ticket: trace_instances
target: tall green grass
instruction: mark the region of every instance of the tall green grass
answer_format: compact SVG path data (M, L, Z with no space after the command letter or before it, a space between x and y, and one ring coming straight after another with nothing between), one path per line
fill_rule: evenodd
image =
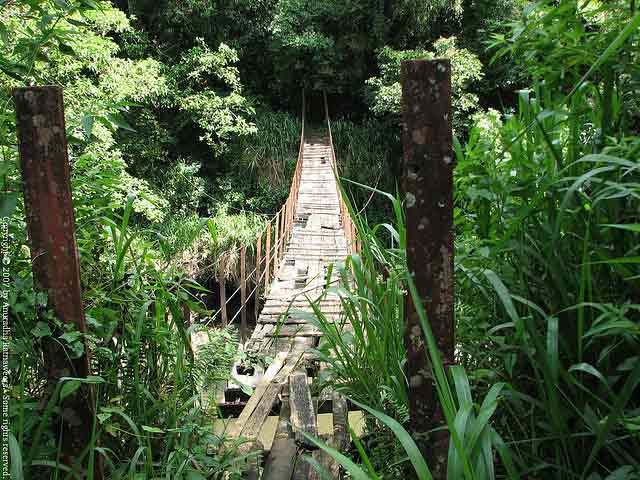
M608 82L613 73L632 76L633 66L616 63L616 55L633 56L640 17L633 11L626 21L586 36L602 49L576 77L576 83L558 89L559 83L534 81L532 90L519 92L515 113L477 118L465 144L456 144L456 260L457 366L444 370L410 277L401 275L397 292L409 292L419 312L440 401L451 437L448 478L637 478L640 474L640 439L638 429L640 370L640 317L638 237L640 230L640 143L634 121L633 81ZM357 396L370 379L361 379L355 389L349 380L341 384L340 370L332 366L335 384L342 385L342 391L364 406L371 420L390 427L419 478L431 478L402 425L403 416L392 418L378 399L362 403ZM565 35L565 30L553 31L551 25L570 24L571 7L555 9L555 2L538 2L539 31L524 31L539 40L530 48L550 49L539 36ZM327 448L357 478L378 478L383 472L373 470L376 451L359 450L360 464ZM383 291L385 276L361 275L356 268L341 285L348 298L364 287L371 292ZM349 259L350 265L368 265L378 244L377 231L358 220L358 232L363 243L362 259ZM366 309L348 317L362 326L370 322ZM577 52L562 44L563 55L577 56ZM395 215L396 231L402 231L402 215ZM618 9L619 3L596 8L598 15L608 8ZM378 358L360 358L361 365ZM378 385L378 392L394 384ZM407 270L400 264L396 272Z
M506 157L492 158L480 144L470 143L458 153L462 184L470 180L461 176L474 171L469 187L459 191L459 206L476 220L475 226L459 224L467 239L458 264L460 293L472 311L489 320L485 332L491 355L470 355L470 362L480 369L491 369L514 388L501 427L507 435L519 439L516 448L523 471L549 470L557 477L606 474L612 465L629 465L636 470L640 462L633 425L624 419L634 418L638 405L631 394L637 387L640 370L637 353L639 344L637 286L638 163L630 154L636 141L632 136L609 140L599 152L597 146L598 109L575 111L555 103L540 89L535 93L521 92L518 114L507 119L497 137L503 144ZM592 86L585 85L572 97L571 105L587 105L594 101ZM476 194L482 187L489 194L482 197Z
M203 318L210 314L195 294L204 290L198 284L184 278L177 270L159 265L158 247L130 224L134 199L129 199L122 215L87 217L79 231L85 287L86 318L90 333L84 336L67 327L58 332L48 326L60 324L46 313L46 299L28 297L28 285L19 286L10 304L13 323L12 352L21 353L19 360L14 354L10 366L11 383L20 387L9 392L11 467L16 479L63 478L93 478L93 465L100 460L108 478L241 478L244 456L238 452L239 442L229 440L215 433L213 425L217 412L201 402L200 392L229 372L235 356L231 335L213 333L212 340L196 358L189 339L193 330L202 327L190 325L184 315L185 308ZM63 413L60 402L67 396L74 394L81 383L92 383L96 393L94 424L86 426L93 432L92 442L74 465L60 455L61 440L55 427ZM91 378L63 378L50 393L44 387L46 365L42 363L41 349L44 341L57 341L72 358L80 354L85 344L90 346L93 356ZM27 278L29 272L19 272Z
M490 423L505 385L499 382L490 389L481 403L474 403L471 385L463 367L457 365L446 372L423 306L405 263L406 230L401 202L391 195L375 191L390 200L395 217L393 223L371 227L348 206L354 216L362 246L361 254L352 254L340 269L340 286L329 287L325 290L340 297L344 314L337 324L328 319L314 303L314 321L324 335L318 350L321 360L328 364L330 376L324 381L335 391L342 392L368 414L368 425L374 434L381 435L383 428L390 429L406 454L390 460L391 467L403 462L409 463L419 479L432 479L429 468L412 438L402 425L407 419L407 381L403 371L406 358L404 343L404 295L410 295L416 306L426 340L429 362L432 366L438 394L452 439L448 458L449 478L495 478L494 448L500 452L511 478L518 478L507 447ZM369 455L363 447L358 449L363 466L359 466L319 440L313 441L340 462L354 478L382 478L390 473L398 475L397 471ZM381 227L391 233L392 246L387 246L379 239Z
M400 163L401 153L399 149L400 142L399 133L393 120L381 120L370 118L357 122L346 118L332 120L331 126L338 167L341 176L359 184L368 185L378 190L390 192L395 191L400 174ZM344 184L345 188L354 202L374 223L383 222L385 218L393 215L389 204L380 195L376 195L369 189L358 188L355 184Z
M363 254L349 256L344 264L336 266L340 283L327 286L325 293L339 295L343 314L337 323L325 316L315 302L312 320L323 332L318 350L321 360L330 366L331 375L323 380L336 391L346 391L352 398L399 417L407 417L407 403L406 380L404 374L405 352L402 335L404 329L403 306L403 293L404 233L396 230L394 226L386 225L387 229L398 248L388 249L378 237L376 228L368 237L369 241L363 245Z

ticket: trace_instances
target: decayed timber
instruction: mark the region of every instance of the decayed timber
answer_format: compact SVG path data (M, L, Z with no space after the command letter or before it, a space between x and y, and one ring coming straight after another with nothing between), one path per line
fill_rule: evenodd
M290 479L293 473L298 448L294 440L289 418L290 414L289 402L284 398L281 408L278 425L272 446L270 454L266 462L265 469L263 475L263 480L273 480Z
M302 432L317 438L319 434L317 423L318 400L312 397L307 370L313 371L317 365L313 350L321 333L310 320L314 310L308 300L314 301L329 321L340 323L341 304L339 296L324 293L327 283L334 283L339 279L336 265L344 261L349 251L343 225L344 217L333 170L333 151L326 137L308 137L302 146L301 168L294 178L292 190L298 196L291 196L282 212L266 232L264 255L266 259L261 268L266 273L264 283L266 297L254 331L244 346L246 352L273 359L238 418L233 422L228 433L232 436L244 438L252 450L264 451L260 441L262 428L267 418L280 407L279 423L270 451L266 452L263 477L270 480L310 479L319 478L304 456L312 456L335 478L339 478L339 466L306 439ZM334 411L334 432L324 439L336 448L344 450L348 445L347 404L341 397L329 394Z
M316 414L311 395L307 375L303 373L299 373L289 376L289 389L291 413L291 422L295 437L297 443L308 448L313 448L314 444L309 441L303 434L307 434L313 437L317 437L318 433Z

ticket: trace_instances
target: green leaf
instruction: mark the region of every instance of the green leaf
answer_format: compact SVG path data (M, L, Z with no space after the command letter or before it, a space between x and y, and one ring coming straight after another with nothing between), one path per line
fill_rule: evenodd
M21 452L19 444L13 433L9 432L8 437L8 442L10 462L10 478L13 480L20 480L24 479L23 470L22 452Z
M341 453L326 444L322 441L310 435L303 431L300 432L305 436L305 438L323 450L336 460L341 465L342 465L354 480L370 480L370 477L357 465L350 459Z
M40 321L38 321L35 326L32 330L31 333L38 338L42 338L44 337L51 336L52 332L48 324L44 322Z
M85 378L79 377L61 377L60 380L62 382L75 380L85 384L99 384L106 383L102 377L94 375L89 375Z
M634 256L632 257L622 257L605 260L592 262L588 262L591 264L631 264L640 263L640 256Z
M559 361L559 352L558 348L559 342L559 326L557 317L548 317L547 344L547 353L550 370L555 381L557 382L560 368Z
M85 141L89 141L91 137L94 123L94 117L90 115L84 115L81 120L81 124L84 132Z
M112 415L112 413L101 413L97 414L97 416L98 419L101 424L108 420Z
M165 433L165 431L159 428L145 425L142 425L142 430L151 433L155 433L160 434Z
M60 394L60 401L62 401L67 397L74 393L80 386L81 382L77 380L69 380L64 383L61 389Z
M419 480L431 480L432 476L424 458L413 439L410 435L399 422L385 414L371 408L352 399L350 399L351 402L370 413L389 428L394 434L405 450L412 464Z
M0 195L0 218L9 217L12 215L16 208L18 199L18 192L2 192Z
M66 21L71 24L78 27L87 27L91 26L87 23L73 18L66 18Z
M67 44L60 42L58 44L60 52L66 55L75 55L75 52L71 46Z
M60 339L65 341L69 343L72 343L76 341L81 337L81 333L76 331L70 331L72 332L67 332L60 336Z
M640 233L640 224L603 224L600 226L605 227L626 230L636 233Z
M492 270L485 270L484 274L493 287L501 301L503 306L519 332L522 333L522 327L521 320L514 306L510 293L500 278Z
M80 3L91 9L101 11L102 9L98 3L93 0L80 0Z
M122 129L134 132L136 132L124 118L124 116L118 113L111 113L104 116L113 124Z
M189 480L207 480L207 477L196 471L190 470L192 471L187 472L186 475L186 479Z

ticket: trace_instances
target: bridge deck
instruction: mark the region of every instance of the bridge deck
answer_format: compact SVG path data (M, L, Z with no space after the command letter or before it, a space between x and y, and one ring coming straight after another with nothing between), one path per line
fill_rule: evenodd
M311 309L305 296L315 299L322 294L327 281L336 278L327 279L327 268L330 264L344 260L347 254L347 242L340 218L339 193L332 167L331 147L328 138L310 136L305 139L300 187L295 214L295 223L281 263L266 295L266 301L254 331L246 346L246 351L273 360L256 385L252 395L238 418L230 427L229 434L249 440L246 448L265 452L265 460L262 478L276 480L316 478L316 472L301 458L303 454L312 455L330 472L333 478L338 478L338 466L323 452L314 449L300 432L318 436L317 416L318 400L312 396L310 385L313 380L309 375L312 370L309 352L318 344L320 333L307 319ZM344 449L347 441L347 406L345 400L334 394L324 394L322 400L331 407L333 422L332 434L323 438L338 449ZM269 415L279 407L279 421L270 450L265 451L259 440L261 431ZM326 295L319 302L320 309L329 317L338 318L340 310L340 302L336 296Z

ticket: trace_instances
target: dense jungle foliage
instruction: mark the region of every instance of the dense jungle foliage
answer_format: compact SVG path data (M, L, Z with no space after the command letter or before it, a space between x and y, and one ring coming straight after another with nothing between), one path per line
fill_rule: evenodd
M298 154L302 87L310 95L309 126L321 125L320 91L327 91L335 147L345 194L357 222L364 249L340 266L343 282L337 286L354 332L348 334L317 310L314 320L325 335L317 351L327 364L323 384L345 394L365 412L366 429L347 452L331 451L353 478L431 478L429 467L406 432L408 410L403 308L407 294L419 303L404 261L405 227L398 185L402 168L400 61L449 57L452 63L455 152L456 365L447 369L429 341L429 359L451 436L448 479L539 478L640 479L640 103L640 13L634 0L234 0L0 0L0 91L1 213L9 226L5 241L11 285L6 298L11 336L2 340L10 355L2 395L8 402L10 478L93 478L95 463L103 464L106 479L240 479L249 453L214 427L215 401L203 394L228 377L232 363L241 357L236 326L220 327L218 282L237 287L239 248L246 247L251 260L256 236L286 198ZM44 294L34 292L18 155L12 88L31 85L63 86L82 289L88 333L82 334L53 316ZM64 415L63 401L84 383L91 383L96 393L91 442L75 465L62 456L57 427ZM57 342L71 359L92 351L92 376L48 385L43 350L46 342ZM195 359L187 337L198 331L209 341ZM424 335L431 339L428 319L423 317Z

